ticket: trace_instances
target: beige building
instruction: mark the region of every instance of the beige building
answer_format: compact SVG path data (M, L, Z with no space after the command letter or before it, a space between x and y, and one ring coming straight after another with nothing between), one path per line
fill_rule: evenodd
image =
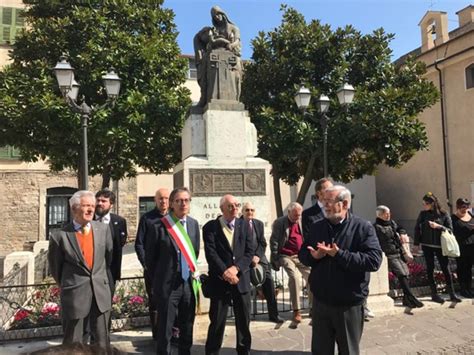
M426 77L437 86L441 94L440 102L420 114L420 119L425 123L429 142L429 150L417 153L414 158L400 169L381 167L376 179L377 202L391 207L394 218L400 221L411 233L421 207L422 196L429 191L438 196L444 207L448 210L448 203L455 207L455 200L460 197L474 199L474 160L472 156L472 146L474 139L474 6L471 5L457 12L459 24L457 28L448 33L448 13L429 10L419 23L421 34L421 46L406 55L414 55L417 59L426 63L427 69ZM398 60L403 63L404 56Z

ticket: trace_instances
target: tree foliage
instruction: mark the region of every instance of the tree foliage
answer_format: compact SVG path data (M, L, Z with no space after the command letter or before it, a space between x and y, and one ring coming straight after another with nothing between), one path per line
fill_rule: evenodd
M333 30L317 20L307 21L297 10L282 5L283 15L281 25L272 31L262 32L252 41L253 51L252 61L246 65L241 96L258 130L260 156L270 161L272 165L272 173L292 185L304 177L303 187L298 198L299 202L303 202L311 180L320 178L323 174L323 136L319 121L321 117L315 106L315 98L324 93L331 98L328 126L328 163L330 175L336 180L346 182L359 178L366 174L374 174L380 163L396 168L409 160L418 150L427 149L428 143L424 125L417 117L420 112L435 103L438 98L438 92L434 85L422 77L425 72L424 64L410 59L398 68L391 61L390 42L394 36L379 29L365 35L350 26ZM303 83L312 92L312 102L305 115L298 110L293 97ZM345 81L356 88L354 103L349 107L339 104L335 92Z
M0 145L8 144L20 148L22 160L29 161L48 158L52 171L58 171L68 168L78 171L81 140L80 117L69 109L61 96L52 71L61 54L65 53L75 70L75 78L80 84L80 95L90 106L100 107L107 99L101 78L112 65L122 80L121 92L114 106L95 110L89 124L89 167L91 175L102 175L106 186L109 178L117 179L137 174L137 166L158 174L169 169L180 160L180 135L187 109L190 103L189 92L184 86L187 68L186 59L180 57L173 11L162 8L163 0L146 1L130 0L62 0L23 0L28 7L25 13L27 28L18 36L11 52L12 63L0 71Z

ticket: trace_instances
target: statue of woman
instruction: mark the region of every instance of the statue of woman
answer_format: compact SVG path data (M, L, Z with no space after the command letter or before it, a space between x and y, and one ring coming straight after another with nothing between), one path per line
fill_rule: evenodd
M208 92L208 67L207 62L209 59L209 53L213 50L221 48L229 51L238 57L236 63L232 66L231 70L233 74L233 80L232 85L235 85L235 89L236 95L235 100L239 101L240 93L241 65L240 60L241 53L240 34L239 28L229 19L224 11L218 5L211 8L212 27L205 27L198 32L194 38L194 45L197 74L197 79L201 89L201 97L198 106L203 107L208 103L211 98Z

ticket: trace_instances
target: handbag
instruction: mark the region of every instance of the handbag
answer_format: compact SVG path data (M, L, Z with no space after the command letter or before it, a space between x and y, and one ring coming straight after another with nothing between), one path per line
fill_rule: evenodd
M209 276L206 274L201 274L200 276L201 286L201 290L204 297L209 298L211 297L211 288Z
M452 257L459 257L460 255L460 251L459 246L455 237L449 229L446 229L442 231L441 236L441 244L442 252L443 256Z
M401 250L402 256L405 262L407 263L411 263L414 259L412 252L411 254L410 245L410 240L407 234L399 234L397 233L400 239L401 245Z

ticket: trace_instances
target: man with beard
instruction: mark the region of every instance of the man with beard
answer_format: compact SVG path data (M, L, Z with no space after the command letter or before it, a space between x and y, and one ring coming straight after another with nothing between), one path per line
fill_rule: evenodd
M113 296L115 289L115 284L121 277L122 251L123 246L126 244L128 234L127 231L127 224L124 218L116 214L110 212L110 211L116 200L115 194L107 188L105 188L96 193L96 199L95 220L99 221L109 226L111 231L113 243L113 248L112 259L110 269L112 280L110 284L112 296Z
M303 264L311 267L310 283L314 298L312 316L313 325L312 330L312 354L334 354L334 346L337 341L339 354L359 354L359 345L362 334L364 321L363 308L364 301L368 295L368 287L370 279L370 273L378 270L382 261L382 251L372 224L350 213L351 193L346 187L336 185L327 189L324 195L324 202L325 218L318 221L311 226L309 235L305 239L299 253L299 258Z

